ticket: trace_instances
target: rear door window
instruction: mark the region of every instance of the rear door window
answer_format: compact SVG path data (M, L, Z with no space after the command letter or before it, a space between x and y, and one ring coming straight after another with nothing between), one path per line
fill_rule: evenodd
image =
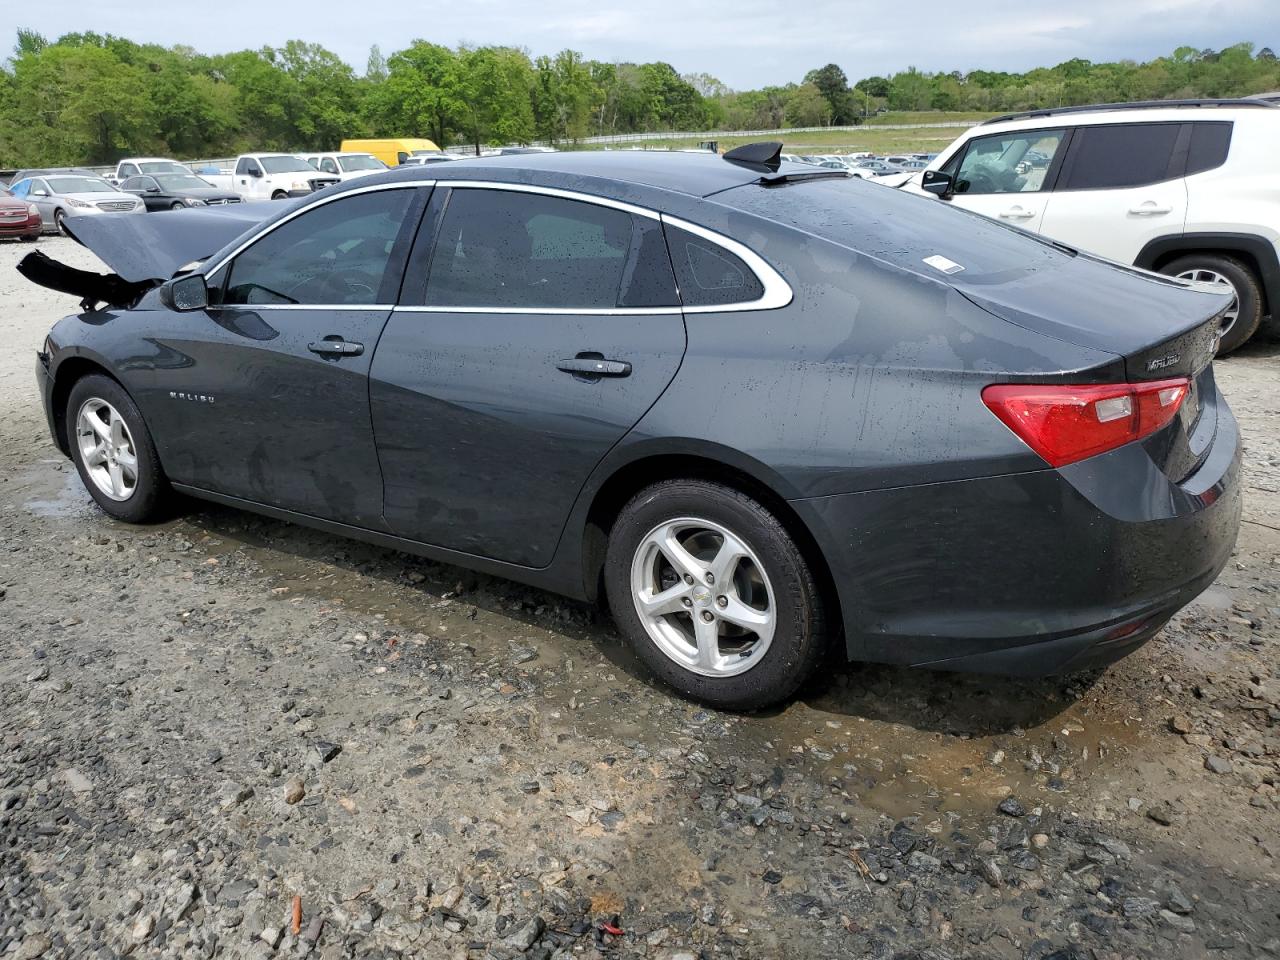
M607 310L678 305L674 279L658 220L587 202L539 194L491 189L465 188L451 191L438 233L427 282L427 305L495 309Z
M687 307L726 305L748 303L760 299L764 293L763 284L751 269L737 256L722 246L668 223L666 228L668 242L683 305Z
M1076 129L1069 155L1056 190L1091 190L1135 187L1152 184L1182 176L1182 153L1176 150L1182 123L1143 123L1099 126L1082 126Z

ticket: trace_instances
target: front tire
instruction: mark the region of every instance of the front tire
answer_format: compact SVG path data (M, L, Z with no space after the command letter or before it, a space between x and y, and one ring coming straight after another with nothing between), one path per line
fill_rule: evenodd
M152 439L139 411L125 390L115 381L103 375L94 374L82 378L73 385L67 403L65 424L72 457L86 489L105 513L119 520L139 524L164 519L172 492L162 470Z
M1230 310L1218 348L1219 357L1228 354L1240 347L1252 337L1261 324L1263 298L1258 280L1250 268L1235 258L1214 254L1191 254L1172 261L1160 268L1162 273L1183 279L1196 280L1229 287L1236 297L1232 313Z
M277 191L272 194L272 200L283 200L288 198L288 194L284 191Z
M64 223L65 213L60 209L54 210L54 221L56 233L61 236L68 236Z
M185 205L181 202L175 202L170 205L170 211L177 211L185 209Z
M677 691L715 707L736 710L760 709L794 695L819 660L826 640L825 615L818 585L800 549L779 519L757 500L731 487L703 480L674 480L655 484L638 493L621 511L610 533L605 562L605 589L616 624L648 667Z

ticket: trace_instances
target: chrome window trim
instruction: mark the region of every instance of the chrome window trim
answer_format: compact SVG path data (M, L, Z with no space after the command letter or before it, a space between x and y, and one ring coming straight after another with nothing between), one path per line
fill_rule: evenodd
M763 287L763 294L756 300L720 304L683 306L685 314L739 312L776 309L787 306L794 298L793 290L784 278L758 254L743 244L724 235L676 217L662 214L660 219L665 223L684 230L723 248L737 257L756 275Z
M543 195L587 203L614 209L655 220L661 220L661 214L650 209L623 201L564 189L527 184L477 180L458 180L444 179L435 182L441 187L468 189L487 189Z
M437 180L424 180L400 181L345 190L340 193L321 197L300 207L287 216L273 223L243 242L214 266L203 273L207 281L229 262L250 246L304 213L326 204L355 195L386 190L413 188L436 185Z
M571 308L484 306L398 305L393 308L398 312L429 313L474 314L553 315L594 316L639 316L678 315L682 313L682 308L678 306L639 308L620 307L616 308Z
M335 303L331 304L217 304L208 306L207 310L243 310L251 312L259 312L265 310L320 310L345 312L354 311L390 311L396 308L394 304L347 304Z

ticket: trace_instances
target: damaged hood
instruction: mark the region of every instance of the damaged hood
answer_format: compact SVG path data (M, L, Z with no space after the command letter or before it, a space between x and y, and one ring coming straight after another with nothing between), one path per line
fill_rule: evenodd
M96 255L122 280L132 283L168 280L182 267L194 261L204 259L223 248L251 228L281 211L281 205L263 201L203 209L199 208L143 215L69 216L63 222L66 232Z

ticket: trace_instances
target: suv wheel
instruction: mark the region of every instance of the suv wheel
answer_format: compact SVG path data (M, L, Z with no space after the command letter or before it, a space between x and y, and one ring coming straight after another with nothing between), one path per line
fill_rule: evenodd
M1229 287L1235 296L1235 302L1225 315L1218 351L1219 356L1229 354L1249 340L1257 330L1262 320L1262 296L1258 280L1247 266L1235 258L1214 254L1193 254L1171 261L1163 267L1160 272L1183 279L1204 282Z
M143 523L162 519L171 490L161 468L153 442L140 413L130 397L118 383L105 376L95 374L81 378L71 389L66 412L68 439L73 459L85 487L104 512L117 519L131 523Z
M707 481L679 480L660 483L643 490L622 509L609 536L605 568L605 586L614 619L646 665L678 691L714 706L729 709L757 709L790 697L810 673L823 651L825 623L818 586L797 545L777 518L756 500L732 488Z

